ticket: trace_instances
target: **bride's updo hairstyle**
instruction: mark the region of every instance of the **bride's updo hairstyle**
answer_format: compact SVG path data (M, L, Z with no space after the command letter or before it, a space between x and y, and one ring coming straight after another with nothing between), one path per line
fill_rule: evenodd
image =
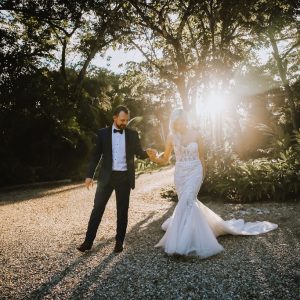
M170 134L177 135L179 134L174 127L175 121L180 118L181 120L182 118L188 127L189 125L189 124L187 116L184 110L182 109L175 109L172 113L170 117L169 126L169 128Z

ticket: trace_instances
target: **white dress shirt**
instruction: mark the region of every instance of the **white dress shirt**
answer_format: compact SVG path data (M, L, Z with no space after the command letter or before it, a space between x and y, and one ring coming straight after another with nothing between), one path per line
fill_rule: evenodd
M112 130L112 162L113 160L112 166L112 170L117 171L127 171L126 153L125 140L125 131L124 129L122 134L118 133L119 132L114 133L114 129L120 130L118 128L117 129L113 123Z

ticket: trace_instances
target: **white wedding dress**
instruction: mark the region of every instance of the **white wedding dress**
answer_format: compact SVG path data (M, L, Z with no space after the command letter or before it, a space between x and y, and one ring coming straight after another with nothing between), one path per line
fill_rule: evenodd
M178 196L178 203L171 217L166 220L162 225L162 229L166 231L162 238L155 247L162 247L167 254L194 255L204 258L214 255L224 250L215 237L226 234L239 235L255 235L276 229L278 225L266 221L260 222L245 222L241 219L234 219L225 221L197 199L197 196L203 181L203 175L202 166L198 153L198 143L194 142L190 143L186 146L181 145L179 141L173 137L173 142L176 160L174 179L176 189Z

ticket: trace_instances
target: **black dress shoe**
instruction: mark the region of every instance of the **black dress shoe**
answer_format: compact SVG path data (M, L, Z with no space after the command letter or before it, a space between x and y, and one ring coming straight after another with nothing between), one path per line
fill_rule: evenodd
M114 250L115 253L119 253L123 251L124 247L123 246L123 242L117 241L116 242Z
M77 247L77 251L78 250L82 252L84 252L90 250L92 246L92 243L87 242L83 242L80 246Z

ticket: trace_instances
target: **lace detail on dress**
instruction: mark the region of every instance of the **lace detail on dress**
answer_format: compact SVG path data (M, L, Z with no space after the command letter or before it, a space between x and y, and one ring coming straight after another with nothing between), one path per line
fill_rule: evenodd
M192 142L190 143L186 146L181 145L181 144L178 138L174 136L172 136L173 143L176 160L178 162L182 162L199 160L198 143L196 142Z

